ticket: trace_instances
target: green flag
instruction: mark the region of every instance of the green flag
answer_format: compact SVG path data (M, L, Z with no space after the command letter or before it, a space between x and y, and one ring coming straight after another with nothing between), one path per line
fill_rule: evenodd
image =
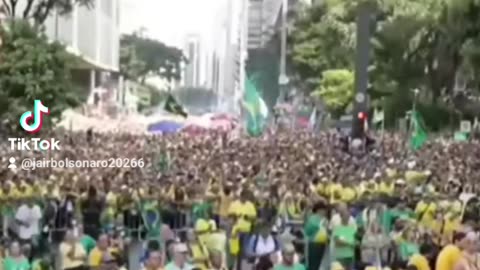
M421 116L419 112L417 111L413 111L411 117L412 129L413 131L411 139L411 145L412 149L416 150L420 149L427 139L427 134L424 128Z
M267 107L265 103L258 92L255 84L252 80L247 78L245 84L245 90L242 103L246 113L246 120L247 131L250 136L260 136L263 132L266 126L266 120L268 116L268 111Z
M176 100L173 96L174 95L169 94L165 103L164 108L167 111L173 114L180 115L184 117L187 117L188 115L186 111L184 109Z

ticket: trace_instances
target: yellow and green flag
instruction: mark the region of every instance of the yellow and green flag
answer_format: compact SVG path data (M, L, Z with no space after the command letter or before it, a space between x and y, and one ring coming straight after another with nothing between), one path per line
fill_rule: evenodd
M247 133L251 136L258 136L262 135L267 123L268 113L268 109L264 101L257 90L256 83L247 77L245 84L245 90L242 104L245 110L246 116L246 127Z

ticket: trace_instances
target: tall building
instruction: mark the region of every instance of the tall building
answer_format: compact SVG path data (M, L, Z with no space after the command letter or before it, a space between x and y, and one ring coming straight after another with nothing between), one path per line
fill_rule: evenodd
M276 30L280 17L280 13L282 5L282 0L249 0L250 4L249 6L248 29L248 49L256 49L264 47L270 41Z
M211 76L217 80L213 83L214 89L219 97L218 104L220 110L235 113L239 113L239 99L243 90L245 74L245 64L247 48L247 37L248 33L247 29L248 17L248 0L227 0L218 12L218 22L214 31L217 35L214 44L216 44L214 60L216 64L215 72L217 76Z
M186 37L183 51L187 59L187 62L184 67L182 79L183 80L182 85L188 87L201 87L202 67L201 65L202 61L200 36L191 34Z

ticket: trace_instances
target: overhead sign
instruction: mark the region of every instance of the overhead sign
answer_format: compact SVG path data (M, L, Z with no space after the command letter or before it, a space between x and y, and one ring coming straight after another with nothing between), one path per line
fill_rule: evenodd
M285 85L289 83L289 78L285 75L280 75L279 78L279 84L281 85Z
M460 132L467 133L471 132L472 127L471 122L467 120L468 121L461 121L460 126Z

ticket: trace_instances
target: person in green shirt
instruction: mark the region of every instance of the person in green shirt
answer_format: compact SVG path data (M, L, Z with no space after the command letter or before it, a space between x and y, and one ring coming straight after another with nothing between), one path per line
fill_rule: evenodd
M317 270L321 263L325 250L326 244L328 240L327 223L327 219L325 218L326 212L326 204L323 202L318 202L313 206L312 211L308 216L305 223L304 228L304 232L306 237L308 241L307 254L307 265L309 270Z
M301 263L295 262L295 249L293 245L294 244L288 243L282 248L282 261L278 264L274 266L273 270L306 270L305 266Z
M29 270L31 266L27 258L22 254L20 246L18 242L14 242L11 244L9 256L6 257L3 261L3 269L6 270Z
M349 221L351 215L347 212L340 212L341 219L341 223L333 228L332 235L332 241L334 241L335 246L334 253L335 259L346 269L352 269L355 262L355 257L356 237L357 229L356 224L351 224Z
M202 199L198 199L193 203L192 208L193 221L196 222L196 220L201 219L205 219L207 220L211 218L210 214L212 209L211 204L211 203L207 201Z

